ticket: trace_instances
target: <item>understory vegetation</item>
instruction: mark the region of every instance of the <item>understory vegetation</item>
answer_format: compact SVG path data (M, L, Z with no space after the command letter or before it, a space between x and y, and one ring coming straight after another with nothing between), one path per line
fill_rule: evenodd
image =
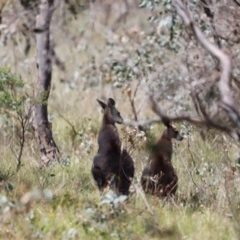
M1 148L2 161L0 174L1 188L0 204L1 216L1 239L8 239L140 239L237 239L239 235L239 213L240 209L239 194L239 183L240 179L238 154L238 146L228 137L214 131L207 131L204 141L199 133L199 130L187 124L178 124L186 138L180 143L175 142L174 147L173 163L179 176L179 187L174 204L170 204L152 196L145 195L141 188L139 180L149 153L144 147L145 141L143 137L139 139L135 138L135 147L131 151L135 164L136 170L130 196L127 200L122 196L118 197L106 190L101 198L91 175L90 170L93 157L97 150L97 130L100 126L101 112L94 110L97 106L94 101L90 106L86 98L85 104L93 109L84 118L80 110L74 115L75 123L74 128L79 129L76 137L72 141L70 126L60 118L56 118L53 122L55 127L54 132L58 143L64 153L61 159L61 163L45 169L39 169L38 155L34 140L28 140L23 152L23 160L21 169L16 173L15 168L16 162L8 142ZM159 137L162 130L162 126L154 125L151 130L152 138ZM126 136L127 131L118 126L121 136ZM120 104L120 111L124 109ZM3 144L5 138L1 136Z
M161 14L145 9L140 9L138 4L128 13L127 17L116 22L117 11L110 11L109 20L105 18L107 10L99 5L95 8L81 8L80 2L77 14L68 13L70 7L63 2L54 13L51 28L53 45L59 60L54 62L50 97L48 101L49 115L54 139L60 151L59 164L54 164L46 168L40 168L39 149L33 134L31 114L34 101L35 82L37 78L35 37L32 31L22 34L22 29L27 21L24 14L17 14L9 2L2 11L3 21L7 22L15 13L18 20L12 28L1 32L0 56L1 60L0 67L0 153L1 157L0 174L0 239L134 239L195 239L240 239L240 158L239 143L225 133L206 127L195 126L186 121L174 123L185 137L182 142L174 142L173 165L178 173L179 185L175 201L170 203L153 196L144 194L140 184L140 178L152 145L160 136L165 126L160 123L143 126L146 133L128 125L116 125L124 145L131 155L135 164L135 174L129 197L115 195L107 188L101 197L90 171L93 159L98 149L97 138L102 119L102 112L95 99L114 98L121 115L125 121L153 119L155 115L148 104L147 95L151 93L168 114L179 114L183 111L195 115L189 89L194 77L204 79L214 68L209 67L215 61L194 41L188 45L179 20L174 18L174 23L169 23L170 1L163 1L165 5L160 6ZM207 112L212 114L218 122L230 123L223 111L214 109L214 103L219 100L219 94L215 86L211 85L207 92L203 92L202 100L208 107ZM235 77L239 75L239 68L234 64ZM238 96L239 90L233 82L234 92ZM239 47L239 42L230 46ZM24 10L18 4L16 9ZM205 30L207 35L207 26L201 26ZM197 22L202 18L195 16ZM122 6L122 1L115 1ZM156 19L158 14L162 20Z

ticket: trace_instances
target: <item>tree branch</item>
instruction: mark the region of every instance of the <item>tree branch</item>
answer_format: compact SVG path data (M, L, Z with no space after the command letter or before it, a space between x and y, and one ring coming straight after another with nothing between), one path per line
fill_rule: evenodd
M228 54L222 51L208 40L204 35L200 28L195 24L188 10L181 0L173 0L172 3L175 8L178 14L182 19L186 26L191 29L194 34L196 38L200 43L212 56L216 58L220 61L221 69L221 76L218 84L218 88L220 93L221 99L221 105L228 115L232 120L234 122L240 127L240 115L239 110L235 103L230 89L231 71L231 62L230 58Z
M217 123L208 117L203 119L195 118L188 115L174 116L169 116L165 115L161 108L160 108L158 103L156 101L151 95L150 97L151 107L154 112L161 118L159 119L148 119L144 121L134 122L136 121L124 121L125 124L129 126L141 126L148 125L150 124L163 122L165 124L166 122L173 121L177 121L175 122L182 121L187 121L193 124L194 125L211 127L226 133L232 137L234 139L238 141L240 140L240 133L232 128Z
M221 47L221 43L218 35L216 31L215 27L213 23L214 14L211 10L209 6L206 1L207 0L201 0L202 4L203 4L203 8L205 13L210 20L210 24L211 26L214 39L215 42L220 49Z
M233 0L233 2L235 2L237 6L239 6L240 8L240 4L237 0Z

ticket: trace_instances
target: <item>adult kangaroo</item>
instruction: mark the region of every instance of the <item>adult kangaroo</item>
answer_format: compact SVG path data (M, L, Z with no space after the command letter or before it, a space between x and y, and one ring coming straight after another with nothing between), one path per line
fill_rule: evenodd
M173 166L171 161L173 149L172 146L172 139L175 139L181 141L183 138L178 131L175 126L171 124L168 120L165 124L166 128L159 139L153 147L153 148L148 159L147 165L144 169L142 173L141 179L141 183L143 190L147 193L158 196L158 197L163 198L175 195L178 187L178 177L176 172Z
M122 146L115 123L122 124L123 120L119 112L115 106L115 101L111 98L109 98L107 104L97 99L97 101L103 109L103 114L102 125L98 137L98 144L99 146L97 155L95 155L92 166L91 171L94 179L101 193L110 183L110 188L117 194L128 195L131 182L134 175L134 163L132 159L126 150Z

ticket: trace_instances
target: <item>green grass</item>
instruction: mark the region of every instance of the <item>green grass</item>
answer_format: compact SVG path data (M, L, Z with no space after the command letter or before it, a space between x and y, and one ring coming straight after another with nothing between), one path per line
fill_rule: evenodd
M239 170L232 172L231 168L235 164L223 159L228 157L221 147L223 143L219 142L213 150L212 146L214 140L203 141L197 132L193 131L190 136L192 140L188 143L187 139L176 145L173 161L179 176L179 187L175 205L170 204L148 195L144 197L139 182L141 171L148 155L148 151L135 149L132 154L135 161L136 172L130 198L115 208L110 204L101 204L101 198L92 178L90 171L92 160L97 148L95 133L91 135L91 127L88 135L92 137L92 147L89 153L82 153L78 147L69 150L69 144L62 142L63 136L59 135L58 144L62 147L62 151L69 153L68 165L55 165L47 169L39 170L36 163L38 156L28 145L24 152L23 165L19 172L15 173L13 158L9 149L1 149L2 158L0 175L1 179L1 222L0 239L123 239L237 239L239 235L235 223L239 206L239 189L233 187L239 180ZM229 155L234 153L237 149L234 143L228 150ZM7 203L2 200L4 195L8 198ZM155 132L160 129L156 126L151 132ZM93 121L93 125L99 125L98 121ZM66 137L69 129L65 128ZM225 186L229 186L228 192Z

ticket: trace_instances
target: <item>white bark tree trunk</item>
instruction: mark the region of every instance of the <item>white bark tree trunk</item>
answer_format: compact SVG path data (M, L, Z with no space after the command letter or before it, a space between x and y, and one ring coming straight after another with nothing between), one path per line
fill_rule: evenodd
M39 146L41 161L41 166L48 166L54 162L59 161L59 152L52 135L52 131L51 124L48 120L48 99L50 92L51 87L52 69L51 53L50 40L50 25L52 16L54 9L54 0L41 0L40 7L40 11L36 18L36 28L35 28L37 48L37 58L38 78L36 83L35 96L35 100L36 100L33 113L33 126L35 133L35 137Z

